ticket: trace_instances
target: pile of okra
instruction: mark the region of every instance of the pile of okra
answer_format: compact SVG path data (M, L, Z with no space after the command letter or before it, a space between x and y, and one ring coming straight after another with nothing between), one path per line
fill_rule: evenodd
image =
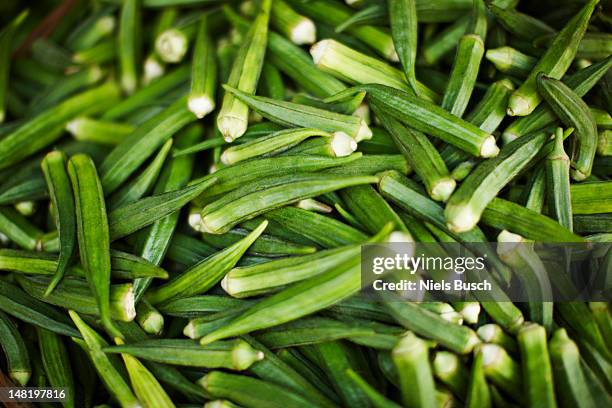
M66 390L63 407L242 407L246 408L541 407L612 407L612 320L608 302L405 301L361 294L360 245L375 242L587 243L612 241L612 17L609 0L247 0L65 0L29 2L2 0L0 12L0 387L42 387ZM493 253L492 264L509 268L537 263L533 252ZM597 264L604 290L611 290L612 251Z

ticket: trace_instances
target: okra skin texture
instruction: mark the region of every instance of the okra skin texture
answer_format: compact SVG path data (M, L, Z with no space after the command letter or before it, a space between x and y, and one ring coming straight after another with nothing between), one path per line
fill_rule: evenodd
M510 98L508 108L508 114L511 116L525 116L531 113L541 101L541 97L537 91L537 77L541 72L553 78L561 78L569 67L575 56L580 42L586 30L592 13L599 0L590 0L577 15L573 17L557 35L546 52L540 59L531 72L523 84L514 92Z
M579 182L590 176L597 148L598 138L597 127L591 111L583 100L574 92L560 81L541 75L537 78L539 91L548 104L566 126L575 128L574 137L576 145L573 161L573 166L572 177Z
M141 21L139 0L127 0L123 2L120 15L119 30L117 45L119 49L121 80L122 89L128 94L132 94L138 85L139 82L137 65L139 64L140 52L140 28Z
M346 375L367 395L370 400L372 405L377 408L400 408L400 406L394 402L388 399L382 395L364 379L361 376L351 369L346 369Z
M434 200L441 201L446 201L451 195L454 190L456 185L455 181L451 178L446 165L435 147L429 140L426 135L416 130L403 126L395 119L385 114L383 110L374 105L374 110L413 170L421 177L427 187L428 193Z
M37 115L0 140L0 169L4 169L39 151L55 141L62 135L60 130L68 121L85 112L100 111L116 103L119 95L118 88L111 81L96 88L82 92L52 107Z
M414 92L418 94L415 70L418 40L418 25L416 0L390 0L388 3L391 31L394 45L408 82Z
M494 137L471 124L449 113L440 107L406 92L382 85L370 84L355 87L345 92L351 92L366 91L373 102L381 108L387 110L389 114L405 124L425 133L439 138L475 156L490 157L496 156L499 151L495 143Z
M200 119L215 109L215 93L217 85L217 64L215 52L212 41L208 32L208 27L207 16L204 16L199 23L192 63L191 87L189 97L187 103L190 110Z
M75 208L71 183L66 167L67 161L66 157L62 152L56 151L48 154L43 160L41 165L48 189L52 204L54 206L55 224L59 234L60 245L59 258L57 264L57 268L54 277L49 286L46 293L52 292L55 286L60 282L73 255L76 245L76 222L74 218Z
M533 323L527 323L519 332L517 336L520 351L523 370L524 391L526 395L526 401L530 406L547 407L556 407L557 405L553 387L553 381L551 364L548 349L546 332L543 327Z
M28 15L28 11L24 11L16 17L5 27L0 32L0 123L4 122L6 117L7 91L9 80L9 75L11 60L11 51L13 38L18 28Z
M612 184L607 181L603 181L599 182L595 182L575 184L570 186L571 205L573 214L593 214L611 212L610 203L612 192Z
M20 386L25 386L28 382L32 374L32 370L29 357L28 351L19 331L15 323L11 321L7 315L0 311L0 346L3 350L10 378Z
M52 386L57 388L64 387L68 389L66 401L62 401L62 405L67 408L74 407L75 396L74 394L75 390L73 373L67 349L61 337L57 334L41 328L37 328L39 347L42 361L47 378Z
M445 216L449 229L458 232L468 231L476 225L489 202L498 194L500 190L516 176L526 166L530 163L532 158L537 154L546 141L546 133L536 133L530 136L522 138L504 147L498 156L482 163L472 172L450 198L445 209Z
M552 152L548 155L546 165L546 175L547 181L546 190L548 193L548 199L549 213L563 226L572 232L573 228L572 213L573 215L570 188L570 160L563 148L563 136L561 128L558 128L555 134L555 146Z
M105 326L111 333L116 334L110 315L110 272L111 268L110 257L110 240L108 222L102 186L95 165L88 155L78 154L70 158L68 165L68 170L74 194L78 243L79 251L86 274L87 280L97 302L101 318Z
M434 391L435 390L434 381L428 354L429 350L426 342L420 339L409 331L398 343L392 351L392 358L398 373L403 402L406 407L423 407L432 408L437 406Z
M492 406L492 402L489 385L487 383L483 367L483 358L482 353L476 352L472 364L469 382L467 389L466 402L466 408L488 408Z
M456 116L462 117L468 105L478 74L481 61L484 54L484 44L483 40L479 35L471 34L467 34L461 38L458 45L453 68L444 96L441 103L441 107Z
M527 77L536 63L536 59L513 48L505 46L499 48L486 50L485 58L494 64L497 70L522 78Z

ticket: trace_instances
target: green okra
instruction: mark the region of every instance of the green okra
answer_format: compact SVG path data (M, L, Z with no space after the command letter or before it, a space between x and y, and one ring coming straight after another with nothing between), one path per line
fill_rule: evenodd
M576 344L568 335L565 329L559 328L554 333L548 345L552 367L552 373L557 384L559 384L556 389L559 394L559 401L561 405L572 404L577 407L596 407L597 403L589 390L586 377L580 362L580 353Z
M482 163L474 169L458 189L452 195L446 205L445 212L448 228L457 232L469 231L477 224L483 212L488 204L499 192L508 183L524 168L530 164L531 160L543 146L546 140L546 133L535 133L530 136L519 139L503 147L500 154L496 157Z
M505 349L509 354L514 355L518 355L518 346L514 338L507 334L503 330L499 325L495 324L486 324L481 326L477 329L477 333L481 340L486 343L490 343L499 345Z
M536 404L543 407L556 407L557 405L553 387L552 370L548 349L547 338L545 329L541 326L531 323L527 323L518 333L517 338L521 356L523 378L525 397L526 402L530 405Z
M102 120L113 120L122 119L139 109L149 105L151 101L161 97L183 84L186 84L190 77L191 72L188 66L181 66L157 79L149 84L140 88L130 96L115 104L102 115Z
M173 157L178 157L184 155L192 154L207 150L212 149L218 148L226 144L225 140L221 138L215 138L208 139L186 148L174 151Z
M77 140L82 141L86 141L103 144L116 145L120 143L134 131L134 127L128 124L92 119L88 117L77 117L66 124L66 130Z
M418 46L418 24L417 5L415 0L393 0L388 3L391 30L393 42L407 80L413 91L418 94L417 80L415 74L416 59Z
M590 106L590 110L594 118L597 125L598 129L608 130L612 128L612 115L605 110Z
M69 98L37 115L0 140L0 169L4 169L37 152L60 138L61 132L56 131L59 127L63 128L66 122L82 114L100 112L117 102L118 94L118 89L111 81L95 88L83 92Z
M75 395L74 396L75 386L75 382L67 348L61 337L57 334L42 328L37 328L39 347L41 358L47 378L51 386L59 388L65 388L68 390L66 400L61 403L66 408L74 407Z
M9 207L0 207L0 232L14 243L20 247L27 250L32 250L36 249L42 236L42 232L36 227L26 218L13 208Z
M263 97L253 96L225 85L224 88L246 104L255 111L271 121L290 127L298 127L317 128L329 132L343 132L352 137L358 142L362 140L371 138L371 131L366 123L361 119L354 116L344 115L304 105L295 104L290 102L278 101Z
M191 88L187 103L190 110L200 119L215 109L215 93L217 85L217 63L212 41L208 32L209 29L207 20L208 16L204 16L199 24L195 42L192 64L192 69Z
M74 311L69 311L70 316L79 330L83 338L87 353L108 391L112 393L119 402L122 407L140 407L141 405L124 379L120 370L120 363L117 357L107 355L102 349L109 345L103 338L84 322L80 316Z
M52 203L54 207L54 220L59 237L60 244L60 248L56 271L52 280L45 294L51 293L57 284L61 281L74 253L76 245L76 222L74 218L75 210L75 205L73 197L73 192L66 165L67 160L65 154L59 151L55 151L46 155L41 164Z
M203 190L207 188L217 180L214 178L184 188L179 190L158 194L148 197L146 197L132 203L119 207L108 214L108 221L109 235L111 240L115 240L126 236L160 219L177 211L193 199L201 194Z
M536 108L530 115L516 119L505 129L502 137L506 142L543 128L548 126L556 121L556 115L544 103ZM612 57L591 65L564 79L563 82L579 96L582 97L599 81L612 66Z
M462 36L466 33L471 21L471 16L466 14L456 20L450 25L434 37L424 42L422 49L422 55L425 62L430 65L434 65L441 59L454 49Z
M447 168L439 153L434 146L429 140L426 135L416 130L403 126L395 119L385 114L383 110L378 108L378 105L374 105L375 112L387 130L413 170L420 176L426 186L428 193L434 200L441 201L446 201L451 195L455 188L456 183L450 176Z
M408 230L399 216L395 211L372 186L364 185L366 186L356 186L341 190L339 194L349 210L371 234L376 234L389 223L393 223L393 228L397 231L403 233L405 240L413 240Z
M172 316L189 318L202 316L210 312L217 312L236 307L249 302L224 296L212 295L203 295L176 299L159 304L157 307L162 313Z
M298 144L308 138L316 136L327 137L332 137L329 133L312 128L298 128L278 131L270 134L239 145L230 147L224 151L221 157L221 163L231 165L244 160L259 156L273 155L284 151Z
M280 385L274 384L247 376L232 374L219 371L212 371L197 381L207 392L217 398L226 398L239 404L249 406L255 408L280 408L289 406L299 408L306 408L312 406L312 402L301 395L290 392Z
M347 369L346 374L361 390L371 401L371 405L377 408L398 408L401 406L396 403L388 399L384 396L380 394L378 390L373 387L364 379L357 373L351 369Z
M163 285L152 290L147 293L147 299L154 305L160 303L179 297L186 297L205 292L221 280L224 275L233 267L248 248L261 234L268 224L265 220L254 230L248 235L238 242L224 249L205 259Z
M350 15L349 9L342 5L337 3L331 3L319 0L306 3L294 0L290 0L289 3L299 12L318 22L324 23L334 27L340 24L347 19ZM398 61L399 59L394 47L393 41L390 35L380 28L368 25L360 25L348 29L347 32L356 38L362 41L373 49L382 56L392 61Z
M186 98L182 97L165 109L158 115L148 120L136 128L134 132L112 150L100 165L101 182L106 196L114 191L133 174L141 164L179 130L195 119L193 113L187 109Z
M164 326L164 317L154 306L144 299L141 299L136 306L136 320L143 330L147 333L154 335L160 335Z
M227 231L236 224L270 210L296 201L339 189L357 185L378 182L377 178L372 176L338 177L327 176L319 178L314 177L310 180L300 181L274 186L261 191L253 192L235 200L221 208L215 208L214 202L205 207L202 211L202 224L204 231L212 233L222 233Z
M288 207L283 207L267 212L265 218L271 221L279 224L283 227L301 236L305 237L318 245L327 248L332 248L344 245L360 243L367 241L367 236L362 232L333 218L298 208Z
M270 16L271 0L265 0L260 3L261 7L247 34L232 68L228 81L228 86L236 88L247 95L251 95L255 93L263 65L267 41L268 25ZM227 87L222 104L216 120L217 126L226 141L231 142L245 134L248 124L248 117L249 107L247 103L233 93L228 92Z
M114 38L105 38L97 44L87 49L79 51L73 54L72 58L72 62L79 65L86 65L107 63L116 57L117 51L116 42Z
M546 170L546 185L548 208L550 214L563 226L569 230L573 230L572 219L573 214L570 188L570 161L563 147L563 132L561 128L557 128L555 132L555 146L553 150L547 157Z
M506 229L521 235L528 239L538 242L584 242L583 238L573 233L552 219L522 206L500 198L494 198L487 206L482 214L481 222L500 230Z
M578 46L585 32L592 13L599 0L590 0L582 9L579 13L574 16L556 36L550 46L534 67L525 81L510 97L508 107L508 114L511 116L525 116L531 113L541 101L541 97L537 91L536 77L542 73L553 78L561 78L569 67L574 59Z
M334 132L328 137L321 137L305 141L287 151L285 154L292 155L296 154L305 155L314 155L332 157L344 157L353 153L357 148L357 142L351 137L343 132Z
M284 99L285 95L285 86L284 81L280 72L275 66L268 62L265 62L262 71L262 81L259 90L267 96L273 99Z
M406 407L428 407L432 408L437 406L434 392L435 388L432 370L429 360L429 351L427 343L417 337L413 333L409 332L402 337L391 353L399 378L400 388L403 402Z
M435 313L425 309L418 305L405 301L391 300L384 303L385 307L398 323L410 330L419 335L433 340L455 352L462 354L470 353L473 349L480 341L475 333L467 327L458 325L447 321Z
M433 372L436 378L449 388L454 394L461 398L465 398L469 389L468 384L470 379L459 357L453 353L445 351L437 351L432 363L433 367Z
M154 46L156 55L165 63L180 63L184 58L189 48L189 43L196 35L199 21L205 14L199 11L194 11L177 16L172 12L166 17L167 21L160 21L155 31Z
M102 8L94 12L75 28L70 33L66 39L66 47L73 51L77 51L90 48L103 39L109 37L113 31L117 22L115 16L111 15L112 8Z
M202 344L208 344L216 340L235 335L243 334L255 330L262 329L290 321L322 309L340 301L357 292L360 286L358 275L359 268L354 259L322 274L296 284L258 303L223 327L216 330L200 339ZM272 320L269 316L276 316Z
M27 17L29 12L26 10L18 15L6 26L0 30L0 102L0 123L4 122L6 117L7 92L9 81L9 75L11 60L11 52L13 39L19 27Z
M469 102L478 74L481 61L484 54L484 45L483 38L475 34L465 34L459 41L455 57L455 62L441 103L441 107L456 116L461 117L465 111Z
M49 279L45 277L30 277L18 276L17 279L22 288L31 296L49 303L55 305L68 309L72 309L80 313L100 316L100 310L97 304L96 299L92 297L92 292L86 281L75 277L65 277L63 281L59 284L53 292L44 297L45 290L45 286L49 284ZM136 314L134 303L133 289L131 284L118 284L109 286L109 313L113 319L124 321L129 321L133 320Z
M492 401L491 392L488 384L487 383L483 366L483 354L478 352L474 355L469 379L469 383L466 387L467 394L466 395L466 407L471 408L488 408L492 406Z
M78 244L81 261L86 273L86 277L99 309L100 316L106 328L115 335L116 331L113 325L110 314L110 299L109 301L111 263L110 258L110 242L108 222L102 186L95 165L89 156L82 154L78 154L71 157L68 163L68 172L74 194Z
M297 257L286 258L249 266L234 268L227 273L221 283L224 290L233 297L244 298L280 289L290 284L318 275L338 266L358 255L359 250L357 246L352 246L318 252L314 254Z
M551 27L544 22L524 13L512 8L502 8L492 4L489 8L499 23L501 25L513 35L526 40L531 41L542 36L555 33L555 29Z
M263 358L263 353L252 348L249 344L242 340L228 341L222 341L203 346L192 340L172 339L151 339L134 343L109 347L104 348L104 352L127 354L147 360L168 364L195 367L218 368L226 368L236 370L245 370L254 363Z
M537 62L537 59L521 52L511 47L506 46L498 48L486 50L485 58L494 64L497 69L501 72L521 78L527 77Z
M466 323L473 324L477 324L481 310L480 303L475 301L457 301L452 303L452 305L455 310L462 315Z
M79 337L78 332L66 317L64 313L49 305L31 297L20 288L0 279L0 310L18 319L38 327L41 327L62 335L73 336Z
M381 108L387 110L389 114L405 124L425 133L439 138L475 156L481 156L486 158L496 156L499 152L494 137L471 124L447 112L443 109L425 100L419 98L406 92L382 85L369 84L355 87L336 95L333 99L341 99L347 95L362 91L367 92L370 99Z
M376 4L368 5L355 12L352 16L348 18L342 23L336 26L335 30L338 34L353 26L362 25L378 25L387 21L388 21L388 15L387 4L383 3L381 4Z
M521 373L521 369L518 363L510 357L506 351L501 346L494 344L482 344L477 351L482 357L482 365L486 377L491 383L519 401L522 400L523 393Z
M138 85L139 79L138 67L140 58L141 24L140 2L137 0L127 0L122 3L120 15L118 39L117 44L119 50L120 72L120 80L123 90L128 94L132 94Z
M555 113L562 121L566 126L575 128L574 136L575 148L572 163L572 176L575 180L580 181L586 178L590 175L597 148L598 138L597 127L594 119L586 103L568 87L559 81L539 74L537 78L538 89L542 96Z
M26 345L15 323L4 313L0 311L0 347L2 350L6 361L9 377L19 386L26 386L32 374L32 368Z
M271 23L277 30L294 43L298 45L315 43L316 35L316 28L312 20L299 14L294 10L284 1L281 0L272 2L271 13Z
M530 177L529 183L525 192L526 197L524 201L524 206L528 209L538 213L541 213L544 207L546 192L546 168L541 167L536 169L534 174Z
M167 408L176 406L154 376L139 360L128 354L122 354L121 357L126 367L132 388L135 394L145 407L154 407L152 406ZM124 343L121 339L116 338L116 343L120 345Z
M107 201L108 209L112 211L126 205L134 203L151 190L160 173L173 144L173 139L169 139L161 148L154 158L139 176L127 183L113 194Z
M612 321L610 317L607 303L603 302L589 302L589 307L599 327L601 333L604 338L609 338L612 333Z
M279 239L271 235L262 235L252 245L247 252L253 255L260 256L275 257L285 255L299 255L310 254L316 252L317 248L313 246L300 245ZM216 248L224 248L238 241L249 233L247 229L238 228L232 230L225 234L211 234L203 233L201 237L203 241Z
M387 63L350 48L332 39L325 39L313 45L310 50L313 61L317 68L347 82L354 84L362 84L375 83L392 87L405 91L411 91L411 86L407 82L405 74ZM419 82L415 82L419 95L431 101L435 101L439 99L438 95Z

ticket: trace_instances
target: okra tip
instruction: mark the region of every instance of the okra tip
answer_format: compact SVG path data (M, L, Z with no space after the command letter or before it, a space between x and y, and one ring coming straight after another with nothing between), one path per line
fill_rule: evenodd
M188 109L193 112L198 119L201 119L209 113L213 111L215 107L215 102L209 97L205 95L201 96L190 96L188 100Z
M264 359L264 354L262 351L253 349L250 344L242 340L237 340L236 344L232 352L232 359L234 368L238 370L244 370L251 366L254 362L260 361Z
M448 178L443 178L437 181L432 187L431 191L431 195L434 200L439 201L446 202L456 188L456 182L453 178L447 177Z

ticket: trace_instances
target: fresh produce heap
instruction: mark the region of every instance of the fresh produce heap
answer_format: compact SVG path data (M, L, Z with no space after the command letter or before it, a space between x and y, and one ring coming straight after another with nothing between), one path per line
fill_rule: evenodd
M361 295L360 244L381 242L520 242L516 249L488 255L500 289L511 267L536 268L543 263L533 250L533 242L612 242L612 17L606 1L430 0L276 0L242 1L186 0L70 0L38 3L29 10L18 0L3 0L0 39L0 368L0 385L67 388L64 406L168 407L186 406L266 408L273 407L612 407L612 319L607 302L504 302L504 293L462 302L409 302ZM592 265L603 290L611 290L612 253Z

